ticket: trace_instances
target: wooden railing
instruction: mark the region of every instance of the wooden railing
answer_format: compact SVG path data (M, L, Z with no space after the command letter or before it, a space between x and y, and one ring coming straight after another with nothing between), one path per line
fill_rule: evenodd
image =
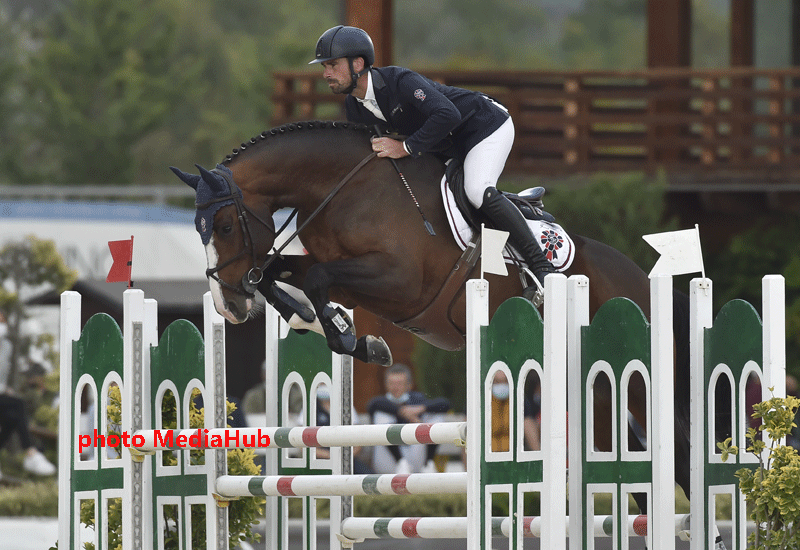
M423 71L425 75L444 84L479 90L504 103L513 115L516 131L515 145L507 164L512 171L544 175L564 175L601 171L655 171L661 168L682 181L734 181L771 182L779 184L800 182L800 68L770 69L735 68L716 70L669 69L628 72L522 72L514 71L476 72ZM274 125L297 120L343 118L342 96L331 94L318 72L279 72L274 75Z

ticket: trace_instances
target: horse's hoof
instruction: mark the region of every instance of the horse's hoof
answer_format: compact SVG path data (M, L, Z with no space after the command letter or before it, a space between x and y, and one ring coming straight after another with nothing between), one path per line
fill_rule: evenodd
M363 362L371 364L376 364L380 366L389 367L394 363L390 349L382 337L375 337L371 335L367 335L359 339L353 357Z

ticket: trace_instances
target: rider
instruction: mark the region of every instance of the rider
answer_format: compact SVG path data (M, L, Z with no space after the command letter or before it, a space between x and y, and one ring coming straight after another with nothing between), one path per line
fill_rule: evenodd
M437 83L408 69L394 66L379 68L372 67L375 57L372 39L360 28L339 25L324 32L317 42L315 57L309 64L323 64L323 76L334 93L347 95L345 102L347 119L354 122L372 124L386 123L400 134L409 136L403 141L382 137L372 138L372 148L379 156L397 159L408 156L418 157L429 151L435 150L462 161L464 169L464 184L468 200L498 228L509 232L511 243L521 254L530 269L542 285L544 276L555 271L537 243L521 212L495 188L514 140L514 126L507 109L484 94ZM533 285L525 289L524 296L531 299L539 289Z

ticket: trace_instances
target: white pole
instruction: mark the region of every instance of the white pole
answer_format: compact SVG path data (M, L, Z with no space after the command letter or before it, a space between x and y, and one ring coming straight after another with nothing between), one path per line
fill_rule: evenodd
M217 479L216 492L226 497L249 496L316 496L320 497L370 495L462 494L466 494L467 475L464 471L450 473L427 473L400 475L389 474L349 475L308 475L286 476L223 476Z
M545 276L544 341L544 376L542 382L542 417L543 485L541 500L547 505L542 507L542 547L554 550L562 550L567 546L564 535L567 510L566 506L567 424L567 278L562 274Z
M145 416L142 409L149 408L149 401L143 401L141 383L145 378L149 378L149 368L145 373L144 362L146 353L149 367L149 338L153 336L153 330L147 331L144 294L140 289L130 289L123 292L123 385L121 389L123 431L145 428L143 423ZM148 513L152 489L151 478L144 475L146 462L135 462L130 452L124 452L122 457L123 463L122 525L131 527L123 530L123 548L147 548L152 540L151 517ZM105 406L104 396L98 394L98 407ZM105 449L97 449L101 464Z
M690 523L690 550L705 550L713 547L714 543L705 529L706 505L707 494L705 488L705 465L708 459L708 442L705 435L705 425L708 409L706 401L704 343L705 330L713 325L713 287L711 279L697 279L691 280L690 289L690 391L691 395L690 414L690 442L691 446L690 477L690 516L696 519Z
M61 294L60 333L59 347L60 359L59 417L58 462L59 467L58 488L59 543L62 548L73 548L78 539L73 540L73 527L78 521L71 521L74 515L71 487L72 459L79 460L77 456L73 457L73 442L76 441L75 424L80 415L80 402L75 399L72 383L72 343L80 338L81 328L81 295L73 291L67 291Z
M569 542L570 550L582 550L582 531L583 519L586 513L582 506L582 457L584 450L584 438L582 421L581 368L581 327L589 325L589 279L582 275L577 275L569 278L567 292L567 309L568 313L567 326L568 360L569 458L569 499L570 505Z
M663 550L675 550L674 524L675 502L674 431L674 390L673 313L672 309L673 299L672 277L668 275L657 275L651 278L651 364L652 388L651 395L652 407L650 416L654 434L651 439L652 453L653 505L651 527L653 548Z
M431 444L459 444L466 436L466 422L443 422L438 423L404 424L379 424L282 428L278 427L193 429L173 430L143 430L135 433L144 438L145 443L137 448L142 451L183 448L294 448L368 446Z
M768 388L773 388L773 394L777 397L786 397L785 320L786 315L785 294L785 278L780 275L766 275L762 281L763 338L763 363L764 383L761 391L769 394Z
M488 305L489 295L488 282L481 279L467 281L467 303L466 307L467 325L466 339L467 343L467 431L469 439L467 450L467 550L478 550L483 548L484 542L480 536L483 520L481 486L481 459L484 448L482 433L480 390L483 383L480 366L480 327L488 325Z
M268 307L265 312L265 389L266 425L279 425L280 421L277 398L280 394L281 389L278 382L278 343L280 336L280 316L274 308ZM265 505L265 547L273 549L284 548L286 546L279 546L279 531L278 526L279 504L278 499L268 499ZM264 474L276 474L278 470L278 453L266 453Z
M204 313L204 343L205 367L204 425L206 429L223 428L227 427L227 401L225 363L225 330L224 319L216 310L211 292L206 292L203 297ZM227 451L223 449L213 449L205 453L207 478L206 501L206 537L208 549L227 550L229 542L228 525L228 508L217 506L213 495L216 485L216 478L227 473Z

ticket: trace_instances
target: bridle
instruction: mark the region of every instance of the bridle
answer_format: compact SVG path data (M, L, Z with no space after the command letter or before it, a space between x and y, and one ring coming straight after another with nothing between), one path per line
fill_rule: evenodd
M197 210L203 210L216 203L229 201L233 201L237 211L237 215L244 239L244 246L238 253L223 263L212 268L206 269L206 276L215 280L224 288L249 297L254 296L257 284L263 279L263 271L256 262L255 242L252 237L248 218L248 214L268 229L274 232L274 223L266 221L254 212L243 203L243 194L228 173L214 168L211 172L222 177L228 184L231 191L229 195L211 200L197 206ZM221 279L217 274L221 270L248 253L250 254L253 261L253 267L242 277L241 286L234 286Z
M319 213L357 172L372 159L376 157L377 153L373 152L360 161L335 187L315 210L278 249L268 255L263 264L259 266L256 259L255 242L251 234L249 223L248 214L268 229L274 232L274 223L267 222L244 204L242 192L234 182L232 175L225 171L212 169L211 172L220 176L227 182L231 190L231 194L196 206L198 210L204 209L215 203L233 201L237 211L237 217L241 227L244 240L243 247L236 255L219 265L206 270L206 276L215 280L223 287L238 294L251 298L255 295L258 285L263 279L263 275L272 263L282 257L281 252ZM242 278L239 286L231 285L220 278L217 273L244 255L249 253L252 259L253 265ZM274 235L275 240L284 231L299 210L295 208L286 221Z

